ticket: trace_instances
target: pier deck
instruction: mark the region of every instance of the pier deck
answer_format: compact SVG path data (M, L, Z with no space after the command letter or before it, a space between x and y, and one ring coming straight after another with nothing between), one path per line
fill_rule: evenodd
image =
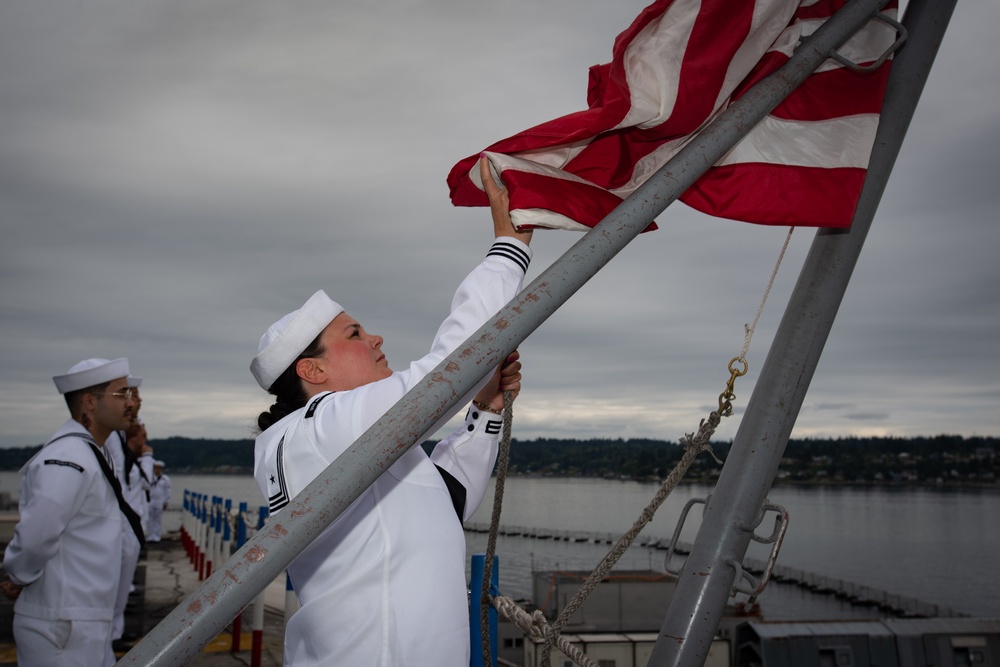
M126 634L144 635L165 617L200 584L198 572L194 570L180 541L176 539L166 539L158 543L150 543L137 569L136 590L130 597L126 613ZM264 629L262 635L261 667L279 667L282 663L284 624L285 585L283 577L265 590ZM229 630L220 633L189 665L193 667L216 667L251 664L252 614L249 609L243 621L239 645L241 650L233 654L233 637ZM16 667L16 649L13 642L11 627L13 603L4 599L0 609L0 667ZM115 654L120 658L125 651L119 651Z

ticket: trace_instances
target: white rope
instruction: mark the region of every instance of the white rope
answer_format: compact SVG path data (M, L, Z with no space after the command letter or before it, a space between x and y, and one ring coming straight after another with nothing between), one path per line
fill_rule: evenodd
M737 359L745 360L751 341L752 336L761 316L765 304L774 282L777 273L795 227L790 227L769 280L756 314L751 325L744 325L745 331L745 341L740 355Z
M516 625L531 639L544 642L546 646L550 646L554 643L568 658L581 667L598 667L576 646L548 625L543 613L538 609L530 615L509 597L497 596L491 599L493 606L510 621ZM543 656L543 662L549 658Z

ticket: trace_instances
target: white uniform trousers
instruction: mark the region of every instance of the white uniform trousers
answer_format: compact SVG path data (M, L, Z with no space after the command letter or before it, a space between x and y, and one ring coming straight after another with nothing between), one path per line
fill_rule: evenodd
M116 661L111 645L111 621L55 620L41 619L14 613L13 631L16 648L18 667L112 667Z
M121 574L119 581L114 610L114 617L112 623L112 639L116 640L122 638L124 631L124 613L130 593L133 587L134 575L140 555L140 545L130 525L123 515L122 555Z
M148 513L148 525L146 533L147 542L157 542L161 541L162 522L163 510L162 503L154 502L149 504Z

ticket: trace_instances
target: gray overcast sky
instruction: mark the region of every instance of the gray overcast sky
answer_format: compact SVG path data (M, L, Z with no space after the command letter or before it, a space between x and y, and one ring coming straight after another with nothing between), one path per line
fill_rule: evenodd
M130 357L133 373L143 377L143 416L152 437L250 438L254 416L270 402L247 370L263 329L322 287L385 341L389 364L399 368L425 351L460 279L481 259L491 239L488 211L451 207L444 178L454 162L505 136L585 106L588 66L610 60L612 41L648 3L635 0L432 0L346 1L34 0L0 3L0 309L0 446L38 445L64 421L67 412L50 379L85 357ZM950 25L792 437L864 435L1000 435L1000 383L993 365L1000 326L998 205L1000 201L1000 53L995 46L1000 4L994 0L961 0ZM662 230L640 236L524 343L525 388L515 408L515 437L649 437L670 440L695 430L725 387L727 362L743 347L743 324L752 320L787 230L709 218L676 203L658 218ZM723 423L716 437L732 438L814 233L796 231L749 351L750 374L736 383L737 416ZM580 237L574 232L536 232L531 280Z

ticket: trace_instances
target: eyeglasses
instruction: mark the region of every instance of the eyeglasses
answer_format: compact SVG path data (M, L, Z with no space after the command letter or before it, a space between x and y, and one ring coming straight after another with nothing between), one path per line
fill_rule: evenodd
M134 398L136 394L131 387L124 390L116 392L108 393L105 394L126 401Z

